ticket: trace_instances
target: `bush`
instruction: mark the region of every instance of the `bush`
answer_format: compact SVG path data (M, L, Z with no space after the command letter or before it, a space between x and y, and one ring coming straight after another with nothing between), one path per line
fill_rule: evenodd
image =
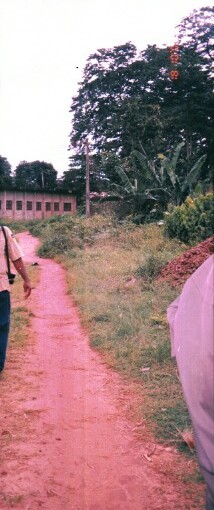
M58 254L65 254L73 248L72 240L67 235L55 233L50 238L45 240L42 245L39 249L38 252L39 256L46 258L47 257L53 257Z
M169 258L164 254L161 254L157 253L159 254L149 254L145 259L145 260L144 264L139 266L136 271L136 275L146 279L151 280L155 278L160 272L163 267L169 262Z
M108 231L114 231L115 227L115 219L110 217L107 218L100 215L96 215L88 219L79 217L78 215L67 215L63 216L55 216L29 225L29 229L32 235L42 238L42 244L38 252L41 257L53 257L57 255L69 253L73 258L75 248L81 249L86 245L92 245L99 236L101 236Z
M200 242L213 235L214 205L214 198L213 193L210 192L205 195L201 194L195 198L188 197L182 205L173 208L171 212L165 215L165 222L164 231L167 236L171 238L176 238L185 243L189 243Z
M7 226L10 230L11 229L14 234L24 231L28 229L28 222L23 220L21 221L11 219L7 218L1 218L0 221L1 225Z

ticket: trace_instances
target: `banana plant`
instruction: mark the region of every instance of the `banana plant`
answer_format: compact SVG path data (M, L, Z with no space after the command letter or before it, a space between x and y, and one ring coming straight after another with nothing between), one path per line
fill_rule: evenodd
M129 178L126 172L122 166L117 165L115 169L119 176L121 181L121 185L115 183L111 185L112 196L108 195L107 200L123 199L128 203L132 205L132 210L139 218L142 214L142 218L151 217L151 211L161 215L169 203L176 205L180 204L192 190L192 186L198 182L202 166L206 158L206 155L201 156L196 162L186 176L179 176L177 166L181 151L185 142L181 142L176 147L171 156L167 157L162 154L159 155L160 163L159 165L148 159L145 153L137 151L132 151L131 155L132 159L137 158L140 164L140 169L135 166L135 170L132 182Z
M195 185L197 182L200 176L201 169L205 161L207 156L205 155L204 155L200 157L193 166L186 177L181 184L181 192L184 193L187 191L192 191L192 185Z
M149 189L145 189L142 185L142 181L137 178L134 179L134 185L131 181L121 166L118 166L115 168L121 180L121 185L113 183L111 188L118 196L118 198L126 197L129 201L133 201L133 199L138 199L139 202L152 201L156 200L154 196L150 193Z
M177 165L181 150L185 144L182 142L177 145L170 158L163 155L159 155L161 160L160 168L156 168L154 162L148 160L147 156L136 150L131 153L138 159L144 173L146 180L149 172L152 179L153 185L150 189L150 193L157 197L161 197L165 194L166 203L170 201L176 205L179 205L188 193L192 191L192 185L197 183L200 176L201 169L203 164L206 159L206 154L200 157L189 171L186 176L179 176L177 170Z

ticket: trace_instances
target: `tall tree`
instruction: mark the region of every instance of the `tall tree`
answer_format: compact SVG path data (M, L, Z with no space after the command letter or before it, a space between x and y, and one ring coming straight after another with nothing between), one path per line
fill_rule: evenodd
M39 161L29 162L23 161L16 167L15 174L15 185L17 189L37 191L37 190L54 191L57 187L57 172L51 163L48 163Z
M167 50L159 50L155 47L149 47L146 53L137 57L135 47L130 42L122 46L115 47L111 50L99 50L88 58L82 82L77 96L73 98L71 109L73 116L73 128L71 134L71 147L78 151L79 142L83 141L86 136L90 138L92 148L97 152L104 151L112 151L116 154L125 157L129 155L131 150L138 148L140 142L147 144L147 151L152 150L158 146L157 139L161 139L161 122L159 105L151 92L151 84L157 77L167 73L168 59ZM152 60L151 53L156 57ZM168 80L170 85L169 75Z
M177 81L173 82L172 86L163 92L163 100L161 110L164 128L163 132L167 145L175 146L178 139L185 141L186 151L186 161L189 168L203 153L208 153L206 169L211 162L211 153L213 125L212 120L213 97L212 92L212 84L207 70L201 68L202 59L193 49L180 46L180 60L178 65L179 77ZM159 87L155 84L158 95L160 92Z
M73 98L73 102L71 106L71 111L73 114L73 128L71 136L71 145L75 147L79 142L84 140L89 134L92 145L99 150L107 147L104 147L106 135L108 139L108 147L118 145L119 135L115 140L115 133L119 127L115 125L114 133L111 133L112 119L117 123L118 114L117 113L124 98L130 96L128 88L130 90L129 78L126 73L131 61L135 58L136 52L136 47L129 42L125 45L116 47L112 49L102 49L98 50L87 59L82 82L77 96Z
M138 54L134 45L127 43L125 45L112 48L99 50L88 58L83 77L78 93L73 99L71 110L73 117L73 128L70 136L71 148L80 153L79 145L87 136L90 140L92 150L97 156L101 155L100 164L104 168L109 167L103 161L103 154L110 154L120 158L122 164L129 159L133 150L145 150L149 158L157 158L157 154L162 152L166 155L180 142L185 142L185 155L180 163L181 172L187 172L202 155L207 153L208 157L203 168L203 178L209 175L213 164L212 147L213 138L212 111L213 103L212 84L205 55L190 44L180 44L180 52L178 66L179 78L173 81L170 76L170 55L169 48L160 49L155 45L149 46ZM110 177L116 180L116 174L113 170ZM202 39L203 24L200 25L200 36Z
M81 197L85 195L86 187L86 158L84 153L70 157L70 170L64 172L62 177L58 182L60 188L67 192L71 192L75 194L77 198ZM89 163L90 183L90 189L94 191L99 191L106 188L108 185L108 178L102 166L101 158L96 155L91 155Z
M183 69L186 73L187 78L188 68L192 64L192 60L197 61L197 65L201 71L199 81L197 72L194 73L194 83L188 83L187 79L187 90L195 96L195 108L190 111L186 111L192 128L185 130L188 138L188 132L200 131L201 134L196 147L206 151L208 156L204 174L205 177L212 174L214 163L213 145L214 139L213 135L214 131L213 120L213 83L214 41L214 7L207 6L193 11L189 16L185 17L177 27L178 40L180 47L181 60L183 60ZM197 125L197 131L195 127L194 119L191 117L195 117ZM191 140L189 145L191 151Z
M13 183L12 178L11 170L11 166L6 157L0 156L0 189L2 190L11 188Z
M193 50L200 55L204 59L204 63L209 71L211 65L214 60L214 7L203 7L197 10L195 9L189 16L185 17L177 27L178 31L178 41L181 45Z

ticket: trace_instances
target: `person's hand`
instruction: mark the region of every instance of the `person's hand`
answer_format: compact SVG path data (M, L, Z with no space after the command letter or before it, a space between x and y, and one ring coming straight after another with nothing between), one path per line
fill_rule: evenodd
M23 261L21 257L20 258L12 262L15 268L18 272L22 278L24 282L23 285L24 293L24 297L25 299L29 297L31 293L32 288L31 283L29 278L25 267Z
M29 280L25 280L23 284L24 294L24 298L26 299L30 296L31 292L32 289L31 284Z

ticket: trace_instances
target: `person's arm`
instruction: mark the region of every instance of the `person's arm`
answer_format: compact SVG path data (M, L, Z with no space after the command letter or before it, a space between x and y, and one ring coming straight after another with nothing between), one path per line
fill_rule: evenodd
M13 260L13 264L18 273L19 273L24 281L23 287L24 289L24 297L26 298L30 296L31 292L32 289L30 280L27 274L27 272L22 259L20 256L20 258L14 261Z

